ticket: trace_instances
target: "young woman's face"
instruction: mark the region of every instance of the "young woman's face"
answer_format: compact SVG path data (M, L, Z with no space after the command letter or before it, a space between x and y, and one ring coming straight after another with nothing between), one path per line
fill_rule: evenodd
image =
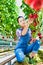
M25 26L25 19L22 17L18 19L19 23L20 26L23 27Z

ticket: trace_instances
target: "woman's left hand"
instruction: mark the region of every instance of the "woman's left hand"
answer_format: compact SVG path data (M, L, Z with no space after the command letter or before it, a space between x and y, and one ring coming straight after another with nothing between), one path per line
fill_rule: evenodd
M36 38L32 38L30 42L31 43L36 41Z

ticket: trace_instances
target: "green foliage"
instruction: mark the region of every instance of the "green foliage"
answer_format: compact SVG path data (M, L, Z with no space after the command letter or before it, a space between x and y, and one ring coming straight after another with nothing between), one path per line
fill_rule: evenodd
M43 9L41 9L38 13L38 17L39 15L38 19L40 24L39 25L40 31L42 34L43 36Z
M0 0L0 33L4 35L6 35L10 37L10 36L14 37L15 35L16 28L18 27L17 20L18 15L19 11L18 5L17 7L16 4L15 0Z
M25 18L27 19L28 18L30 13L34 13L35 12L32 8L31 9L29 5L28 7L28 5L23 2L25 1L22 1L22 3L21 7L23 11L25 14Z
M39 56L42 62L43 62L43 51L38 50L40 51L38 51L38 56Z

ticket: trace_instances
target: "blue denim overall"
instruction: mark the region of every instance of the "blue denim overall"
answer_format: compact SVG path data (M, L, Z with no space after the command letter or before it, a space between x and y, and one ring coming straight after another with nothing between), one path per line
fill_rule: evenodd
M23 62L26 54L30 53L31 52L37 53L38 50L40 46L40 40L36 40L36 41L30 44L27 44L30 42L31 36L29 32L29 28L27 32L23 37L22 34L15 48L15 54L18 62Z

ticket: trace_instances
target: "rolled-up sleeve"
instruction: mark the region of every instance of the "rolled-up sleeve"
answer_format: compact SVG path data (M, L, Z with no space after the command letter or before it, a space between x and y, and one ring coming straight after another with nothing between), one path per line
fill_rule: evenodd
M21 30L17 29L16 32L17 37L20 37L21 35Z
M28 32L30 36L31 38L32 36L30 27Z

